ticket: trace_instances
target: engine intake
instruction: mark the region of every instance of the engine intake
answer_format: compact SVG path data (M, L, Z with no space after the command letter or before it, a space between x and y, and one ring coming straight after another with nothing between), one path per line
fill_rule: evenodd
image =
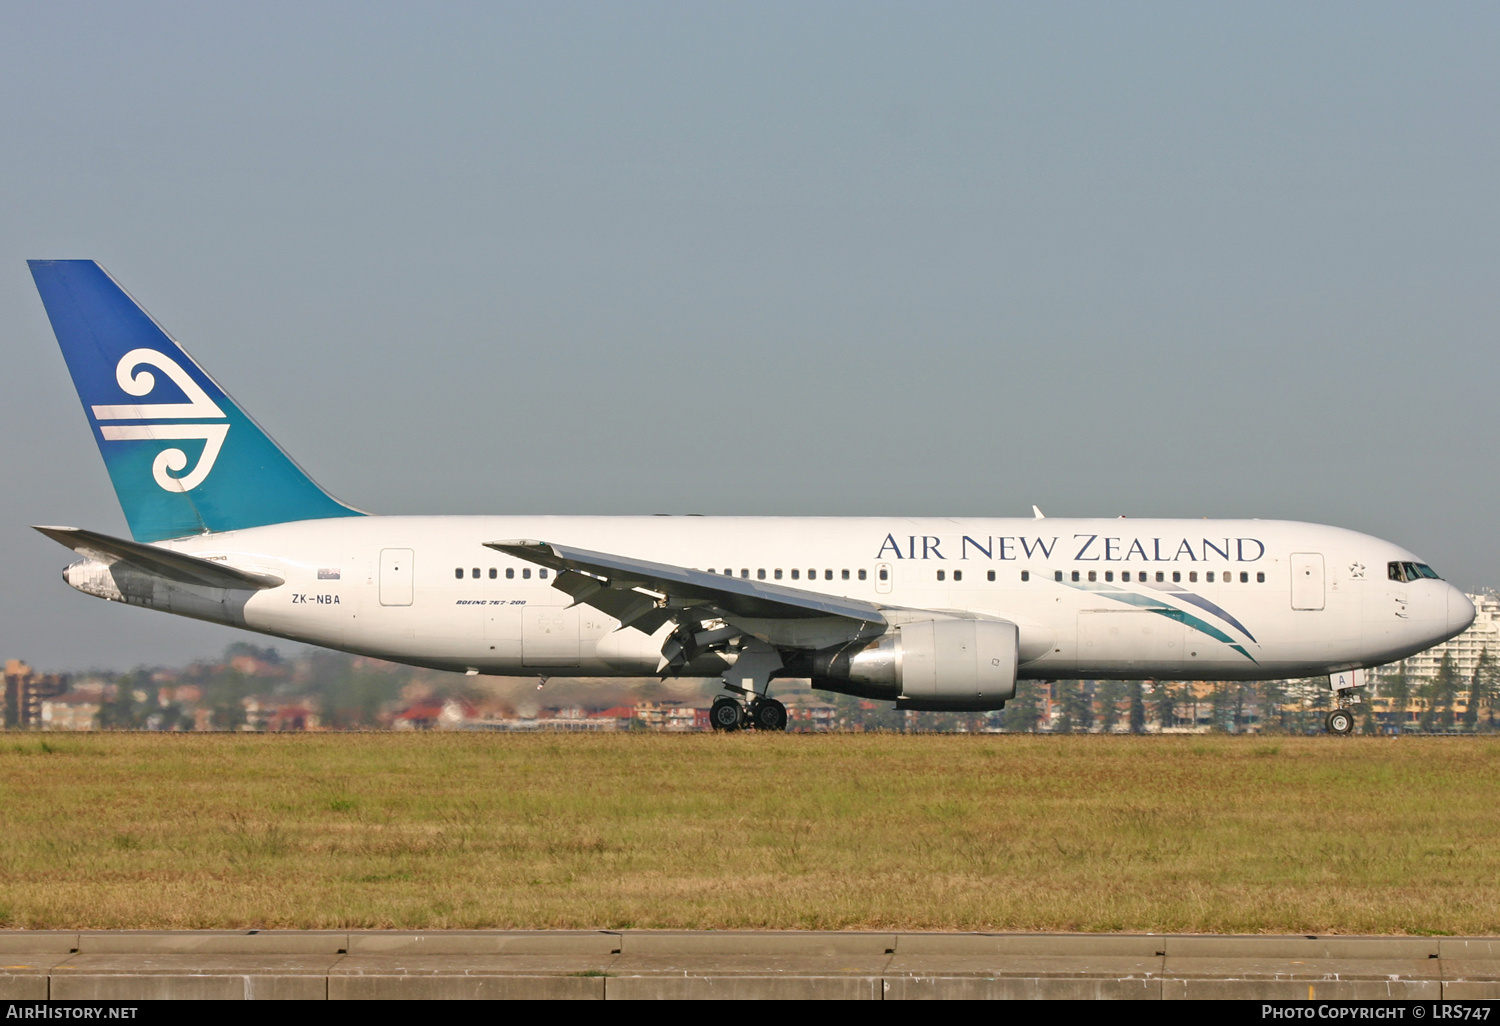
M1020 634L1016 624L1000 621L955 619L926 621L900 625L879 637L821 651L814 656L813 686L821 689L898 701L898 708L964 711L999 709L1015 694Z

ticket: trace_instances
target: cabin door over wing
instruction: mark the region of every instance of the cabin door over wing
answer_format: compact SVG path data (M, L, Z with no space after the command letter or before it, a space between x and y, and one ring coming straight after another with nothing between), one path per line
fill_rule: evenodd
M1319 553L1293 553L1290 557L1291 579L1291 607L1296 610L1322 610L1325 606L1325 576L1323 555Z
M414 552L410 549L382 549L380 557L379 594L380 604L386 606L410 606L413 602L413 574Z
M522 663L527 666L578 666L580 662L580 612L578 608L566 608L559 606L536 606L528 605L522 608Z

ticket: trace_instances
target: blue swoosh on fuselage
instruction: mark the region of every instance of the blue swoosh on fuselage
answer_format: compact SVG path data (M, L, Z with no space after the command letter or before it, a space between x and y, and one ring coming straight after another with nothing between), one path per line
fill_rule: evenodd
M1235 627L1252 641L1258 643L1254 635L1236 618L1226 610L1202 596L1184 589L1163 587L1157 589L1212 613Z
M1107 584L1063 581L1067 586L1100 595L1175 620L1227 645L1258 665L1258 661L1229 635L1213 625L1185 611L1162 603L1157 599L1134 592L1129 592ZM1198 597L1181 589L1169 592L1166 588L1156 589L1181 598ZM1230 615L1221 610L1225 618L1254 640L1252 635Z

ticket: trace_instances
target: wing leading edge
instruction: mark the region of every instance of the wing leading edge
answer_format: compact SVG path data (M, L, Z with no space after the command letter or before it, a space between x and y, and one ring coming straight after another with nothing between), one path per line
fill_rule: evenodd
M704 609L730 619L775 620L839 617L861 624L885 626L888 622L880 605L850 598L826 595L759 581L729 577L681 567L532 540L489 541L485 546L557 571L555 586L573 596L575 602L591 605L629 625L650 633L685 609Z

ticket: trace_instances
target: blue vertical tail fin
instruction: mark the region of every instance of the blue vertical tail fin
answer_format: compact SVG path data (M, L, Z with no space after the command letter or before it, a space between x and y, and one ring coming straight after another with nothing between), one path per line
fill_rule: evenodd
M324 492L96 262L88 260L29 261L29 266L134 538L144 542L293 521L362 515Z

